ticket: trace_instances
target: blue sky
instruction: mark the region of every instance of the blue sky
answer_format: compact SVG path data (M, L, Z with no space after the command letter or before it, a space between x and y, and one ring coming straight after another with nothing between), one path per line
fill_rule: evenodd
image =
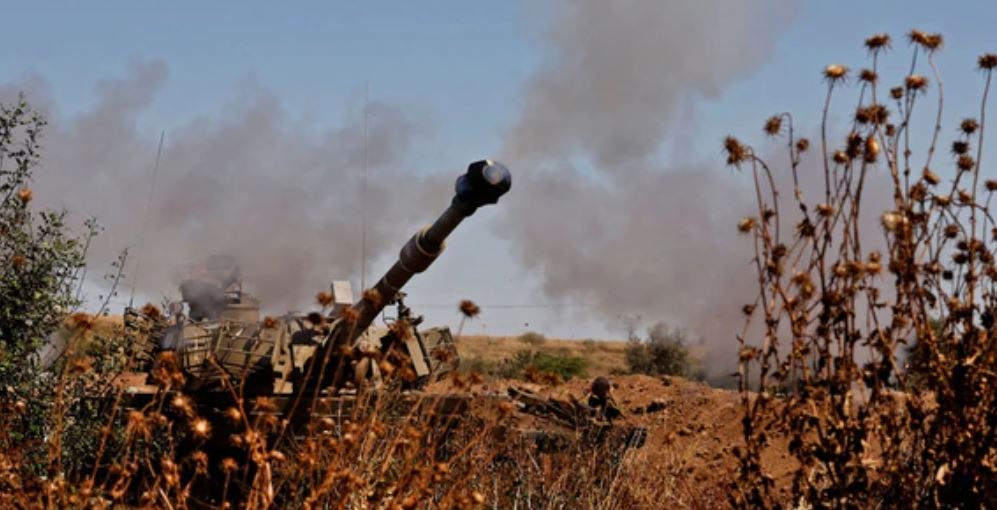
M356 107L368 86L373 99L403 106L427 121L414 166L436 169L491 154L502 146L502 135L521 109L523 85L546 56L543 38L547 10L543 3L507 1L377 1L357 2L0 2L6 43L0 65L0 84L37 74L47 82L62 115L82 111L93 104L95 83L123 75L130 58L159 59L169 67L169 78L139 122L150 137L195 118L218 113L242 87L262 87L272 92L292 114L313 123L317 129L342 122L346 109ZM997 2L983 0L960 2L914 1L817 1L801 2L787 31L778 37L773 54L751 75L728 86L716 97L690 100L688 133L674 134L662 144L663 159L721 162L720 139L729 132L759 142L761 121L777 111L794 111L803 129L816 129L820 111L820 71L827 63L864 64L863 38L875 32L893 33L895 52L906 51L902 35L912 27L944 33L947 44L938 61L945 80L948 121L974 113L981 80L973 70L978 53L997 50ZM509 265L480 282L466 267L442 272L414 288L423 290L426 303L452 302L453 296L443 290L456 275L473 296L478 288L483 299L511 303L544 303L536 282ZM513 332L529 323L557 334L580 336L614 334L608 328L589 321L565 323L543 308L493 316L492 330ZM477 239L473 249L505 250L501 240L485 237ZM472 256L470 247L452 248L464 256ZM452 318L439 312L440 321Z
M169 66L169 78L143 123L154 132L196 116L217 111L238 87L252 81L273 91L291 112L307 117L320 126L339 120L350 101L362 96L368 83L373 98L426 111L438 119L439 135L448 141L444 145L483 149L515 102L517 88L537 59L529 41L532 22L516 2L302 2L291 5L273 2L117 2L92 3L70 2L21 2L4 6L5 17L20 20L7 26L10 40L29 41L0 61L0 76L10 79L32 70L49 81L60 108L70 113L93 102L92 85L99 80L121 75L130 57L161 59Z
M237 88L251 80L275 92L291 111L313 119L319 125L338 120L349 100L362 96L368 83L373 97L422 109L435 116L441 146L469 146L470 150L490 147L517 107L519 88L543 56L538 34L543 28L543 8L535 3L495 1L470 2L450 1L412 2L379 0L364 2L129 2L1 2L6 22L5 39L20 42L0 59L0 77L7 81L33 71L49 81L61 110L71 113L93 103L92 86L99 80L120 75L131 57L162 59L169 67L170 77L143 122L153 132L217 110ZM804 2L788 32L779 39L775 54L755 75L737 83L716 100L701 103L703 140L715 140L721 126L732 132L756 131L757 122L776 107L801 113L818 111L814 95L823 65L833 62L861 62L864 56L861 41L869 34L886 31L898 37L912 27L945 33L947 43L939 65L950 86L970 93L978 82L970 70L978 53L997 45L992 27L997 20L997 3L981 0L954 2L886 0L873 1ZM768 94L767 101L756 101L760 93ZM904 49L898 39L894 49Z

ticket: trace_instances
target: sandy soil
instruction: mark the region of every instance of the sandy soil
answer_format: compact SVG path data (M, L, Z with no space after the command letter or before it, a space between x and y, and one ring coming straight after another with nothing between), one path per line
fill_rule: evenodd
M688 381L677 377L653 377L640 375L610 376L614 386L614 396L626 412L620 422L648 429L648 437L644 447L632 453L638 461L646 465L646 473L668 483L679 484L694 493L700 491L714 500L723 499L727 491L724 486L734 475L736 464L730 449L743 444L740 420L742 415L739 395L734 391L712 388L704 383ZM472 391L483 394L504 394L509 386L523 387L545 396L568 400L573 396L581 399L592 379L575 379L557 386L549 387L515 381L498 380L485 382L471 387ZM776 480L776 486L784 491L788 490L795 461L786 454L786 442L777 436L761 461ZM449 392L449 381L432 385L430 391ZM638 411L653 403L664 408L658 411L644 414Z

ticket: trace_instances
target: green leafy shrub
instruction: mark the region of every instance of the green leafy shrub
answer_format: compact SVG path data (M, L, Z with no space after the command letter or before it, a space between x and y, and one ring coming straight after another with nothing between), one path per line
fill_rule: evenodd
M568 380L586 375L587 361L583 358L567 355L551 353L540 350L524 350L518 352L512 357L505 360L496 367L495 376L508 379L525 379L530 377L534 374L548 374L555 375L562 380Z
M34 210L34 192L29 186L40 159L40 141L46 120L22 98L12 104L0 104L0 262L0 448L14 455L24 473L59 475L80 466L95 452L96 431L106 425L107 406L113 398L112 375L121 371L127 356L121 335L112 331L113 338L94 334L95 315L76 311L81 304L78 292L89 244L98 231L96 221L86 220L83 234L74 234L66 223L67 211ZM121 278L125 254L116 261L110 297Z
M555 352L540 350L521 350L514 355L499 362L495 362L476 357L467 358L461 361L460 370L465 373L476 373L500 379L532 379L541 374L556 376L560 380L569 380L575 377L585 376L589 364L584 358L573 356L563 352Z
M542 345L546 342L546 337L539 333L531 331L523 334L518 337L519 341L525 344L536 347Z
M686 377L698 374L697 366L690 356L686 344L686 335L682 330L671 329L662 323L658 323L649 329L647 338L641 338L635 332L631 331L625 353L626 362L630 373L653 375L674 375Z

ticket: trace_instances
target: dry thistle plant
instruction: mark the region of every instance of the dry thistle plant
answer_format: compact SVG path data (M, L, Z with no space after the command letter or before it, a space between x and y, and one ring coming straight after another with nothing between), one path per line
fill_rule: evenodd
M748 318L740 337L739 372L745 446L735 450L740 468L729 499L736 508L807 506L814 508L987 508L997 500L997 346L995 322L997 311L997 227L989 207L997 182L984 179L981 165L988 94L997 55L985 54L976 62L984 83L978 116L960 122L949 161L936 153L942 128L943 87L934 60L943 44L942 35L913 30L907 36L913 54L908 73L887 89L878 73L880 60L892 45L889 35L876 35L865 40L871 63L857 75L858 101L843 141L832 140L828 118L836 91L849 83L849 69L837 64L824 69L826 87L819 145L822 179L819 203L809 203L801 189L798 171L810 141L794 138L793 117L787 113L769 119L763 128L768 135L786 137L788 168L795 189L788 195L777 191L775 167L733 136L724 141L729 164L753 172L758 212L737 225L754 242L759 295L743 309ZM776 434L788 436L788 452L797 462L792 481L792 501L780 499L760 457ZM875 171L888 174L892 201L888 211L863 210L868 180ZM914 107L929 108L933 122L922 146L911 122ZM920 353L920 364L904 363L904 349L913 347ZM880 232L861 232L869 215L878 216ZM866 235L882 233L882 252L871 248ZM797 206L787 210L785 199Z

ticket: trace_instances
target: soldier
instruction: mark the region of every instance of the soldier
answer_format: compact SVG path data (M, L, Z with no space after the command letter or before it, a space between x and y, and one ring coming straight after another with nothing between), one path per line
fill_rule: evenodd
M597 412L597 418L610 420L620 417L622 414L614 397L612 391L612 384L606 377L600 376L594 380L584 398L587 400L587 405Z

